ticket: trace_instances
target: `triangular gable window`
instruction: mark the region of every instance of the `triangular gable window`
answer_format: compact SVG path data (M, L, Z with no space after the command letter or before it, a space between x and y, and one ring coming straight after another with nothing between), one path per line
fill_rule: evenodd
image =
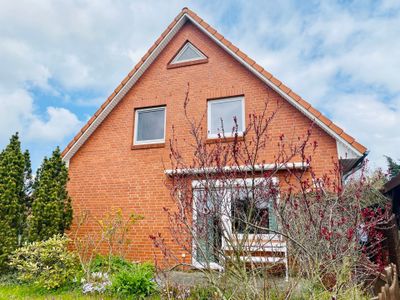
M176 64L207 59L207 57L199 50L189 42L187 42L174 58L171 62L170 64Z

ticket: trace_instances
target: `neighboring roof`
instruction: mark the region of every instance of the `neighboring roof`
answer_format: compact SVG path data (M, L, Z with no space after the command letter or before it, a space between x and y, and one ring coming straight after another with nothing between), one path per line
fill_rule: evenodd
M362 145L314 108L307 102L267 71L250 58L220 34L213 28L189 9L185 7L150 48L129 74L125 77L119 85L89 120L86 124L67 146L62 153L63 159L67 161L73 156L116 105L120 101L136 82L173 37L185 23L189 20L237 60L289 102L317 124L329 134L344 145L359 157L367 152L367 148Z
M400 187L400 174L398 174L389 181L384 185L384 193L387 193L398 187Z

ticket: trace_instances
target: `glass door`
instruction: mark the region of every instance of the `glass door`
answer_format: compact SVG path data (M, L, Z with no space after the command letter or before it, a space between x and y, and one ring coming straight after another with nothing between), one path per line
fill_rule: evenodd
M195 231L194 236L195 241L193 243L193 254L195 261L205 266L217 264L219 260L218 258L221 247L221 221L218 204L219 201L217 193L205 193L203 189L194 189L193 217L194 225L193 227Z

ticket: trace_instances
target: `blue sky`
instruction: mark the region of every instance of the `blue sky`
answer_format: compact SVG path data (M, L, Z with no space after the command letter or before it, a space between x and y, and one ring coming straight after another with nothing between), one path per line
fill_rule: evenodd
M400 159L400 12L400 1L206 1L113 1L109 0L93 1L11 1L0 1L0 147L4 148L12 132L19 131L25 148L30 149L34 168L58 145L63 148L120 82L184 6L188 6L251 57L329 117L370 149L371 167L385 166L384 154Z

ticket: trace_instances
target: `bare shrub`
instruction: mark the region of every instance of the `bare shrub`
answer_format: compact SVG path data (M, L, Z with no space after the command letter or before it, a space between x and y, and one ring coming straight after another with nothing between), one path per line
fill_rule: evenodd
M341 179L339 168L331 172L333 176L317 178L311 170L311 178L304 179L298 178L301 186L296 189L291 187L281 195L283 199L277 209L282 231L289 239L291 256L297 265L297 269L300 274L315 281L336 294L359 285L373 274L381 270L387 262L385 253L380 249L383 237L377 228L388 220L390 210L387 206L387 199L374 188L375 181L368 180L368 176L362 171L345 183ZM291 237L295 237L296 243L292 242Z
M226 135L221 119L221 131L217 139L210 143L202 126L204 117L197 120L192 117L188 108L190 103L188 90L184 104L185 115L191 138L185 141L179 140L174 134L170 141L170 163L168 167L166 184L170 191L174 208L166 208L172 239L182 248L181 252L172 251L161 234L151 236L155 245L165 256L161 266L183 266L200 269L220 299L256 299L265 294L266 281L271 270L279 267L287 269L287 249L299 275L310 280L332 295L338 295L344 290L359 288L361 278L374 273L379 266L370 259L367 249L374 249L382 239L374 228L387 217L382 208L369 208L364 202L371 189L364 175L347 183L343 182L341 171L337 160L332 161L333 170L328 174L316 176L312 167L313 155L318 146L318 142L312 139L313 126L298 136L272 136L271 127L280 105L265 101L263 109L248 116L246 128L240 133L236 118L234 128L228 128ZM289 299L297 282L292 280L283 294ZM272 161L265 162L265 155L272 148L274 152ZM361 236L366 234L369 242L360 242ZM186 155L187 148L192 149L190 157ZM185 256L192 257L191 261L184 260Z
M114 257L124 258L126 254L132 247L132 242L129 238L129 234L137 222L143 219L142 216L132 213L128 215L122 213L122 209L112 209L106 213L99 219L94 220L90 213L86 210L81 212L75 219L76 229L71 232L73 245L78 256L84 275L84 282L91 282L93 273L92 268L93 268L92 261L99 255L104 255L108 261L106 265L107 268L100 271L105 274L109 273L112 266L112 262ZM88 224L97 223L97 227L88 231Z

